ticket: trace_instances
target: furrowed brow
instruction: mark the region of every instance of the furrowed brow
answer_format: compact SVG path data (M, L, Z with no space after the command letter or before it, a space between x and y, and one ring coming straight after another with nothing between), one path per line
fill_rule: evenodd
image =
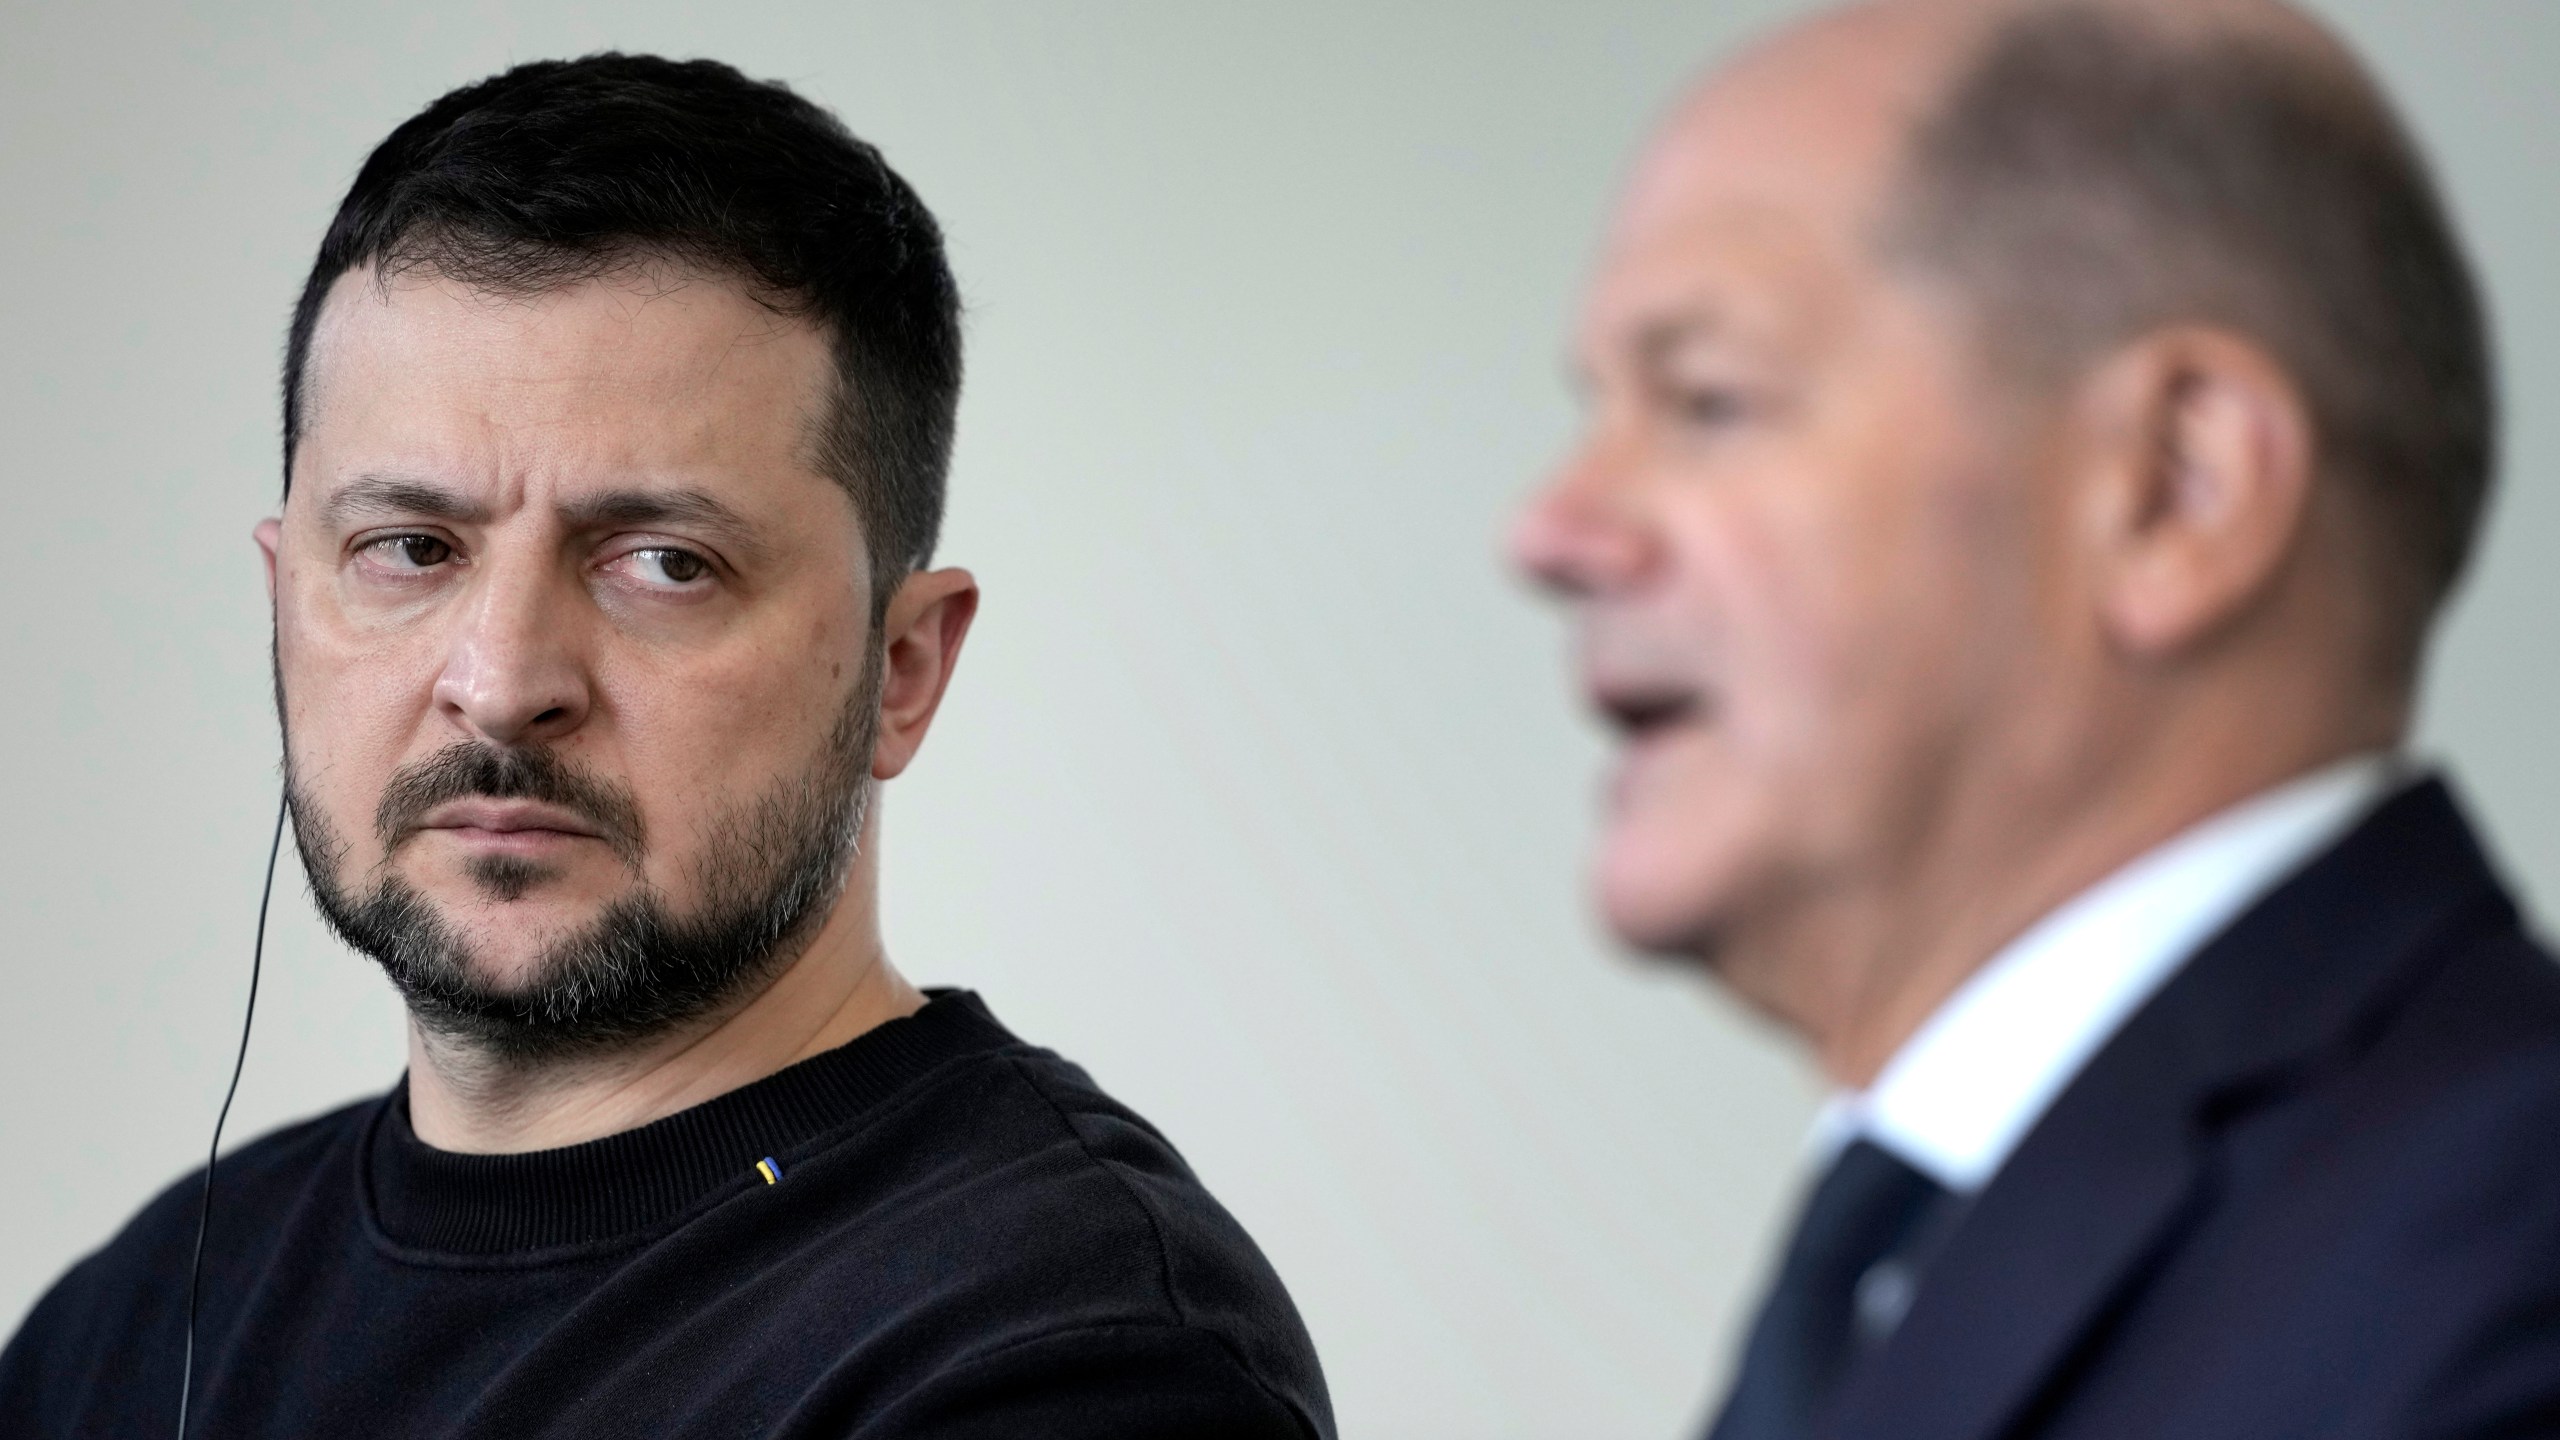
M323 507L323 520L334 528L360 516L402 516L470 523L486 519L486 510L476 501L450 490L409 478L370 475L359 477L332 494Z
M744 516L716 498L697 489L672 490L619 490L588 496L562 508L562 517L572 528L580 530L674 524L700 531L749 556L762 555L768 547Z

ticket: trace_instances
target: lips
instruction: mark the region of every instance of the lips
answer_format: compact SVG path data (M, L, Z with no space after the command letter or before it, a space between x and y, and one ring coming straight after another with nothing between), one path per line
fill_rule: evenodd
M1704 709L1701 699L1694 692L1660 691L1604 694L1597 700L1603 715L1627 738L1636 739L1688 720Z
M435 807L420 821L419 830L480 832L487 835L517 837L524 842L537 842L547 837L604 838L598 827L566 809L534 801L472 799L448 802Z
M1594 709L1628 741L1640 741L1669 729L1704 718L1709 708L1705 696L1696 688L1663 684L1603 684L1592 687Z

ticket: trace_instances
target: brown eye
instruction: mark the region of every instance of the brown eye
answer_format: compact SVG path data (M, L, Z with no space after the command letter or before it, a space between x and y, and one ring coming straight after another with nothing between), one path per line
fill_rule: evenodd
M656 572L654 578L664 583L681 585L701 578L709 573L709 563L702 557L691 552L672 548L654 548L633 552L633 558Z
M424 569L441 565L452 558L453 550L448 542L430 535L413 534L390 537L374 543L375 551L395 568Z

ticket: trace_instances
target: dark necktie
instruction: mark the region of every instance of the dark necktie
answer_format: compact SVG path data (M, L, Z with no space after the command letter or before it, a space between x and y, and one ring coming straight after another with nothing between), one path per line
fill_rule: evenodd
M1952 1198L1949 1192L1887 1151L1862 1138L1844 1149L1813 1191L1749 1338L1734 1387L1707 1440L1803 1440L1862 1352L1889 1335L1910 1298L1917 1274L1900 1258L1928 1235Z

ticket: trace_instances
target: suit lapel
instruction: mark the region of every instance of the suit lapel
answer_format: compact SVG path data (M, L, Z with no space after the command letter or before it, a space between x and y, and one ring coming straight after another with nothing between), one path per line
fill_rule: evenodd
M1989 1440L2023 1409L2149 1254L2168 1242L2199 1190L2201 1157L2177 1116L2158 1110L2146 1115L2116 1115L2112 1124L2058 1126L2052 1143L2039 1144L2030 1170L2024 1148L1979 1199L1931 1265L1910 1314L1845 1395L1836 1432L1841 1437L1893 1437L1897 1440Z
M2301 1071L2341 1046L2423 969L2415 962L2449 932L2514 915L2442 782L2427 780L2405 791L2202 949L2085 1067L2000 1170L1931 1264L1916 1301L1892 1340L1867 1363L1843 1397L1829 1432L1846 1440L1993 1440L2030 1413L2104 1317L2132 1291L2209 1195L2203 1182L2216 1129L2241 1109L2273 1101Z

